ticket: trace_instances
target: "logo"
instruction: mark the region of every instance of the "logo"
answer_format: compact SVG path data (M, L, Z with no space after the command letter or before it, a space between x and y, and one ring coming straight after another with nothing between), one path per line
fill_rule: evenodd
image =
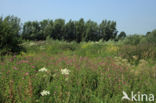
M136 95L132 90L131 95L131 99L125 91L123 91L123 95L122 100L136 101L140 102L141 101L147 101L151 102L154 101L154 95L152 94L141 94L139 91Z

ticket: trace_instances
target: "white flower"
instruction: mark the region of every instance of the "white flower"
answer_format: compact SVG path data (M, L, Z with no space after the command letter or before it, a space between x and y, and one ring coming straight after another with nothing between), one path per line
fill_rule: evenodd
M39 72L47 72L47 69L44 67L40 69Z
M40 94L43 96L50 95L50 92L45 90L43 90Z
M69 71L66 67L65 69L61 69L61 73L65 75L68 75L70 71L70 69Z

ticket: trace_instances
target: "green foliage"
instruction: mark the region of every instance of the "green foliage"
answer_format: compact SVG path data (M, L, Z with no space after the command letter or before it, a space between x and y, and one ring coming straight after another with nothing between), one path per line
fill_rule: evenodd
M111 39L115 39L115 38L117 34L116 26L116 22L112 21L103 20L99 26L99 33L102 38L104 38L102 39L107 41Z
M22 42L19 35L20 29L20 19L16 17L12 16L8 16L3 19L1 16L0 21L0 53L1 55L15 53L19 53L21 51L22 47L20 44L22 43Z
M124 31L120 32L120 34L118 36L118 40L121 40L125 38L126 37L126 33Z
M156 30L153 30L152 32L147 35L147 40L149 43L156 44Z
M32 21L34 22L26 22L23 27L23 31L22 36L24 39L35 40L39 39L40 37L40 32L39 34L40 28L39 23L36 21Z
M65 21L66 20L61 19L57 19L54 21L53 28L53 34L50 36L54 39L58 39L59 40L63 39L64 33L64 31L65 27L64 29Z
M95 22L90 20L86 22L82 19L75 21L70 20L67 24L63 19L58 19L53 22L52 20L44 20L40 22L35 21L31 22L26 22L23 27L22 37L28 40L21 44L20 35L20 24L19 19L13 16L9 16L5 18L0 17L0 53L3 54L20 52L22 44L26 48L27 52L23 52L19 55L9 55L3 56L3 60L0 60L0 103L76 103L122 103L124 102L129 103L129 101L121 101L123 89L130 95L131 91L135 93L139 92L142 93L149 93L156 94L156 61L155 63L156 55L156 30L153 31L145 36L141 35L137 35L127 36L124 40L116 41L110 39L116 39L117 30L116 29L116 22L112 21L104 21L99 25ZM125 33L121 32L117 38L123 39L125 37ZM47 41L37 41L40 40L46 40ZM28 41L30 40L36 40L34 41ZM75 43L80 42L82 43Z
M120 57L125 58L129 60L129 62L136 63L136 64L138 63L140 59L155 59L156 57L156 48L155 48L156 46L154 44L144 43L139 43L141 44L133 45L125 45L121 46L119 52L119 56L122 56Z
M76 40L76 32L75 23L71 20L65 25L65 29L64 40L71 41Z
M123 42L126 44L131 45L136 45L140 43L141 43L142 39L146 38L144 37L146 36L135 34L134 35L130 35L125 38Z
M109 40L115 40L117 33L116 26L116 22L112 21L103 20L101 24L99 26L96 22L89 20L86 23L82 18L78 21L74 21L70 20L69 22L65 23L65 20L61 19L57 19L53 22L52 20L44 20L39 22L37 21L29 21L24 23L23 30L21 31L23 31L22 35L23 39L32 40L45 40L48 36L56 40L56 39L60 40L73 41L79 42L84 41L98 41L101 39L108 41Z
M80 20L75 23L75 28L76 26L75 30L76 28L76 41L79 42L84 41L85 27L85 23L82 17Z
M86 22L85 27L85 31L84 40L87 41L97 41L98 39L98 28L97 23L90 20Z
M28 50L27 52L20 55L12 56L5 56L3 61L0 60L0 102L5 103L11 103L15 102L20 103L20 102L37 103L118 103L129 102L125 100L121 101L123 90L130 94L132 90L135 94L139 91L141 93L151 94L150 93L154 94L156 93L155 89L156 85L155 75L156 71L155 66L156 68L155 62L149 62L145 60L139 60L138 65L131 65L127 59L123 59L120 57L112 56L114 57L101 57L103 52L107 52L114 51L117 46L115 42L111 41L107 42L84 42L79 44L75 42L69 42L54 40L47 39L47 41L27 42L24 44ZM89 53L85 55L81 54L80 52L79 56L76 52L80 50L84 50ZM47 91L48 93L43 95L43 90ZM98 52L99 50L101 54L99 56ZM60 51L56 53L52 51ZM68 50L69 54L66 54ZM67 70L63 72L62 70ZM41 49L40 47L44 47Z
M40 28L39 35L40 33L38 40L45 40L46 38L46 37L50 36L51 33L52 35L52 31L53 21L51 20L44 20L40 22Z

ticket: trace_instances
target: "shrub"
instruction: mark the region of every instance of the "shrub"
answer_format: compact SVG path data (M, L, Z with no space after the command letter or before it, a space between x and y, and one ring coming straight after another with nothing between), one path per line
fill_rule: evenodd
M120 51L119 49L119 54L122 58L126 58L127 59L131 62L136 63L138 63L140 59L148 59L152 58L152 59L156 58L156 49L154 44L144 43L136 45L125 45L121 46Z
M16 18L18 17L10 16L5 17L4 20L1 16L0 21L0 29L1 27L0 32L0 55L8 54L13 53L19 53L21 51L22 47L20 44L22 43L22 42L19 35L20 29L20 19Z
M147 40L149 43L156 44L156 29L154 30L150 33L147 35Z
M135 34L133 35L128 36L124 39L124 43L127 44L132 45L136 45L140 43L144 37L145 36Z

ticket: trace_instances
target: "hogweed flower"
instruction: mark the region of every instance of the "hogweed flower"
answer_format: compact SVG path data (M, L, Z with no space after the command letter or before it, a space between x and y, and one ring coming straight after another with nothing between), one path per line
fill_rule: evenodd
M65 69L61 69L61 73L64 75L68 75L70 71L70 69L69 71L66 67Z
M40 94L43 96L50 95L50 92L45 90L43 90Z
M47 69L44 67L40 69L39 72L47 72Z

